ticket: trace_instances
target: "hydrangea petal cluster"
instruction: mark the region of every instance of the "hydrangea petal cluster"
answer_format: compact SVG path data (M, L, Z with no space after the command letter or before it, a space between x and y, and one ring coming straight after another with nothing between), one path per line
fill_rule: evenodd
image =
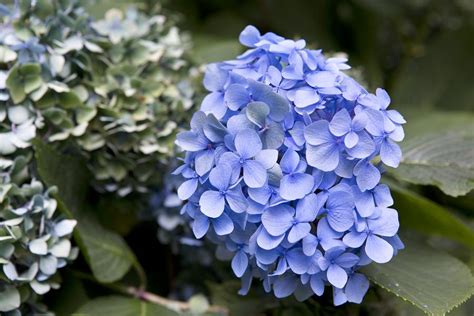
M78 2L49 0L8 6L2 5L0 13L0 63L2 67L0 71L0 154L9 154L20 148L29 147L35 134L60 147L66 147L70 152L72 147L86 157L95 180L95 186L99 192L115 192L122 196L135 192L145 192L150 183L160 182L153 177L157 168L165 169L167 160L174 154L174 141L177 128L188 116L185 111L192 107L193 90L191 83L190 64L184 55L189 45L189 39L180 33L171 16L165 16L158 12L148 15L131 8L124 13L116 9L109 10L103 19L94 21Z
M227 254L236 277L242 278L241 294L246 294L254 277L262 280L265 290L280 298L294 294L300 301L314 295L322 295L326 286L332 286L335 305L347 302L360 303L369 286L368 279L357 269L372 262L387 263L403 245L397 235L399 225L397 211L391 208L393 201L388 187L380 182L383 166L398 167L402 153L396 142L403 140L405 119L396 111L388 108L391 99L385 90L378 88L374 94L368 92L345 72L349 67L345 58L326 58L320 50L307 49L304 40L289 40L272 33L261 34L255 27L247 26L240 35L240 42L250 48L236 59L209 65L203 83L209 93L203 100L200 111L193 116L190 130L178 134L176 142L186 153L183 164L176 170L185 180L178 190L179 197L187 201L181 212L192 219L192 228L197 239L206 236L219 245L218 254Z
M56 272L78 256L78 249L72 246L70 238L77 221L62 218L56 211L57 207L57 201L51 195L56 188L45 189L42 183L34 179L29 181L27 161L21 155L13 159L4 157L0 158L0 297L4 295L9 298L12 309L5 310L4 304L1 311L13 313L12 315L31 314L44 312L35 300L35 295L42 295L53 289L59 288L59 280ZM19 297L15 303L14 297ZM20 292L22 299L20 305ZM15 308L14 304L19 304Z

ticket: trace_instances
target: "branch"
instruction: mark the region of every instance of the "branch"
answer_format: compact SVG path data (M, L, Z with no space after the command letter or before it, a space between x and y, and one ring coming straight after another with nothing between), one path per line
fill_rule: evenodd
M154 304L160 305L172 310L179 312L183 312L190 311L191 307L189 303L170 299L146 291L146 290L130 286L126 286L118 283L114 283L106 284L98 282L95 278L90 275L80 271L71 270L72 274L81 279L93 282L107 288L125 295L129 295L141 300ZM206 313L212 313L219 314L225 316L231 315L230 314L229 310L225 307L214 305L210 305Z
M156 295L156 294L148 292L132 287L127 287L127 293L137 298L147 302L156 304L164 306L172 310L179 312L183 312L190 311L191 307L189 303L170 299ZM230 315L229 310L223 306L210 305L206 312L211 313L216 313L222 315Z

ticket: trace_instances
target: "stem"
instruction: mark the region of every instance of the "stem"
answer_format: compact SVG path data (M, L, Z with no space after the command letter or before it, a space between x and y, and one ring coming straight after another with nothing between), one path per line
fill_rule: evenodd
M189 303L170 299L142 290L132 287L128 287L127 290L128 294L147 302L165 306L170 309L179 312L183 312L190 311L191 307ZM223 306L210 305L207 311L209 313L217 313L223 315L229 315L229 310Z
M132 296L143 301L150 303L159 305L164 306L169 309L179 312L183 312L190 311L192 307L188 304L190 303L170 299L148 292L142 288L138 288L117 283L102 283L98 282L95 278L88 274L80 271L72 270L72 274L78 278L92 282L114 291L125 295ZM228 309L224 307L215 305L210 305L207 311L209 313L214 313L226 316L231 315Z
M147 287L147 277L145 272L142 266L136 261L133 265L136 272L139 278L140 284L140 289L146 289Z

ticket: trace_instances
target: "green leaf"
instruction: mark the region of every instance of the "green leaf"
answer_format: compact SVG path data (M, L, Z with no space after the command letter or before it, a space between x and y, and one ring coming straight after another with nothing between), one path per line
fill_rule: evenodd
M457 217L441 206L426 198L411 191L405 189L393 183L389 183L395 203L395 207L398 211L402 227L409 227L424 233L442 236L455 240L469 247L474 248L474 231Z
M464 302L473 294L474 284L474 279L469 268L459 260L441 251L432 249L418 244L410 243L393 260L385 264L371 264L361 270L375 283L390 292L405 300L410 302L428 314L437 315L443 315Z
M141 268L136 258L124 240L117 234L102 227L91 214L86 213L84 204L87 200L86 198L88 187L89 174L82 159L66 155L60 155L40 140L35 140L34 142L38 171L42 179L50 186L57 186L60 207L70 216L78 219L78 224L74 235L95 277L98 281L106 283L120 280L128 271L133 264L140 273Z
M6 286L4 290L0 293L0 312L5 312L13 310L19 307L21 302L21 299L20 294L16 288L10 286Z
M81 100L80 99L75 92L65 92L59 94L58 97L59 104L63 107L67 109L77 108L81 106L82 104Z
M147 315L153 316L157 315L162 316L178 316L178 313L159 305L149 303L135 299L116 296L107 296L98 298L87 303L78 310L74 315L77 316L102 316L106 315L123 316L149 316Z
M407 138L402 144L403 157L399 168L391 170L393 174L400 179L416 184L433 185L437 186L445 193L452 196L458 196L466 194L474 188L474 115L469 113L435 113L426 115L421 119L408 123L413 126L407 130Z
M120 280L130 269L134 264L138 264L137 260L122 237L118 234L105 229L93 219L89 217L80 217L78 220L78 228L84 247L84 254L90 266L95 278L102 283L110 283Z
M11 70L6 81L6 85L14 102L16 104L24 100L27 94L32 92L38 88L42 85L41 70L41 66L38 64L32 64L15 65Z
M37 164L37 168L42 180L49 186L56 186L59 188L58 193L60 199L71 212L70 216L73 217L82 212L87 198L88 186L90 175L82 159L68 155L61 155L49 146L39 139L35 139L33 142Z
M19 70L19 68L16 64L11 70L8 77L6 81L6 86L8 89L12 99L15 104L19 103L25 99L26 95L24 88L20 79Z

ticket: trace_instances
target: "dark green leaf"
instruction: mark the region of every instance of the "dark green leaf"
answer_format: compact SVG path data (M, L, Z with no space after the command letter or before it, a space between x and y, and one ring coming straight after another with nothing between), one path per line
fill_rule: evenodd
M159 305L149 303L135 299L116 296L110 296L106 297L101 297L87 303L78 310L74 315L79 316L79 315L88 316L104 316L108 315L119 316L138 316L136 315L145 316L178 316L178 313Z
M75 232L75 237L85 257L89 264L96 279L101 282L113 282L122 278L128 271L133 264L140 270L137 260L123 239L117 234L107 230L100 225L91 214L85 212L85 205L88 186L89 174L82 160L68 155L61 155L39 140L34 140L35 152L38 167L38 171L44 181L49 185L59 187L58 197L62 210L78 220L78 225Z
M412 183L438 186L445 193L452 196L464 195L474 188L474 115L467 113L435 113L426 115L421 119L410 122L411 128L407 130L407 138L402 145L403 157L399 168L392 170L393 174L401 179Z
M40 87L42 83L41 74L41 66L38 64L25 64L21 65L16 65L11 69L8 77L6 81L6 85L14 102L15 103L19 103L24 100L27 94L32 92L36 89Z
M402 227L409 227L425 233L442 236L455 240L469 247L474 248L474 231L450 212L439 205L415 193L390 183L391 190L395 201L395 208L398 210Z
M92 218L80 217L78 220L78 230L84 245L83 250L85 256L89 264L96 279L101 282L105 283L109 283L120 280L129 270L133 264L138 264L137 260L122 237L118 234L105 229Z
M464 302L473 294L474 284L474 279L469 268L457 259L439 250L434 250L422 245L409 243L393 260L386 264L372 264L363 268L363 272L375 283L388 291L413 304L428 314L437 315L443 315Z

